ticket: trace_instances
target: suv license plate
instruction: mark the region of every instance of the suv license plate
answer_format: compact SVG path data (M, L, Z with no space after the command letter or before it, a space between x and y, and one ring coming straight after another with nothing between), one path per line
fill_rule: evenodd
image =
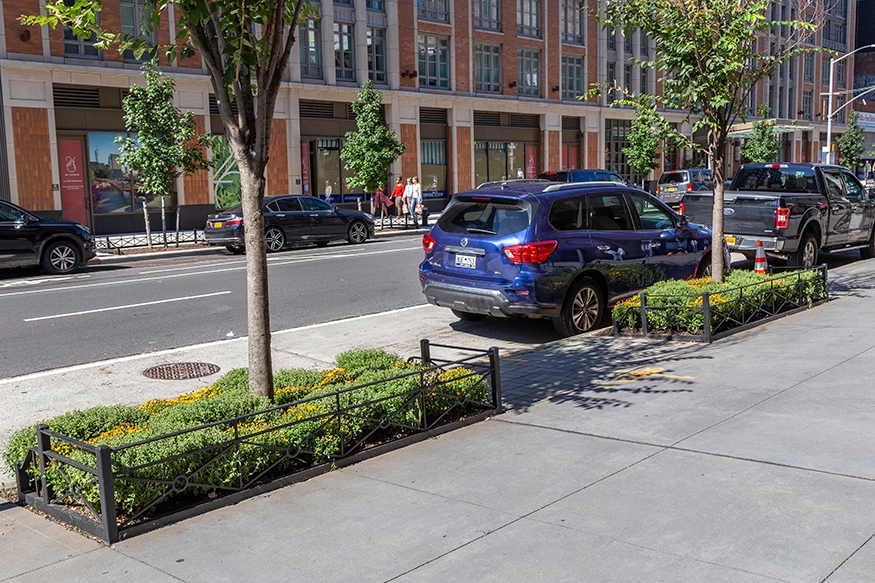
M476 256L462 255L456 255L455 262L455 266L460 268L475 269L476 267Z
M674 187L669 187L667 190L670 192L675 192L676 190L676 188Z

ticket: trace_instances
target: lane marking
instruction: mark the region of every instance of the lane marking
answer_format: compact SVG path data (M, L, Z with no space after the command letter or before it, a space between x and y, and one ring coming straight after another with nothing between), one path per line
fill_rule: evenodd
M229 291L225 291L199 295L174 298L134 304L95 309L83 311L30 318L23 319L24 322L30 322L67 317L133 308L190 300L229 294L233 292Z
M8 378L0 379L0 385L4 385L57 375L64 374L139 360L157 357L204 348L209 348L222 344L234 343L249 340L247 335L230 339L214 341L128 356L115 358L92 363L88 363L22 375ZM397 309L341 319L337 320L272 332L272 336L320 328L338 324L342 324L416 310L426 307L432 307L427 303Z
M103 282L46 289L31 289L23 291L0 293L0 298L30 294L81 289L137 283L174 278L179 278L234 271L239 271L247 269L245 265L236 266L206 270L192 273L183 273L160 275L116 281ZM411 248L393 249L382 249L364 253L358 253L351 255L330 255L324 257L269 263L269 267L307 263L324 259L336 259L355 258L366 255L382 254L415 250L421 250L421 246Z

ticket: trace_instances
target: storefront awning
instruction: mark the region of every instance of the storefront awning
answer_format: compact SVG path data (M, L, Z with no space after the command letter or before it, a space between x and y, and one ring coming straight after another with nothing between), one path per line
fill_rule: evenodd
M773 131L776 134L789 133L800 131L812 131L814 128L801 120L777 119L771 119L770 121L774 122ZM742 124L736 124L730 127L727 138L747 138L754 135L753 122L749 122Z

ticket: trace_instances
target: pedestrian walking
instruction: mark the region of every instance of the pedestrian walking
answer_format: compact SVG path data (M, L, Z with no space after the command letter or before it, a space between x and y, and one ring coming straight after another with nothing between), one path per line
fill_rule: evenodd
M395 207L395 215L400 218L402 215L402 209L405 187L402 177L397 177L395 185L391 194Z
M412 178L407 178L406 184L404 188L403 201L403 205L402 210L405 216L410 216L412 209L411 203L412 199L413 187Z
M393 204L391 198L385 194L382 186L378 186L375 191L374 196L374 202L376 206L376 211L379 213L381 222L381 228L384 220L389 214L389 209Z
M414 226L418 229L418 218L416 210L417 206L422 202L422 193L421 186L417 177L413 177L412 180L411 197L411 201L409 204L409 210L414 222Z

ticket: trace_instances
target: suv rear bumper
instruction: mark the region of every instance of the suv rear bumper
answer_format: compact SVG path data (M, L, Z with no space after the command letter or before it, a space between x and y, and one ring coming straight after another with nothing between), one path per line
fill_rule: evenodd
M513 302L504 292L496 289L486 289L442 283L426 282L423 285L423 292L430 304L470 313L491 315L499 317L520 316L537 316L552 317L558 315L559 308L555 306Z

